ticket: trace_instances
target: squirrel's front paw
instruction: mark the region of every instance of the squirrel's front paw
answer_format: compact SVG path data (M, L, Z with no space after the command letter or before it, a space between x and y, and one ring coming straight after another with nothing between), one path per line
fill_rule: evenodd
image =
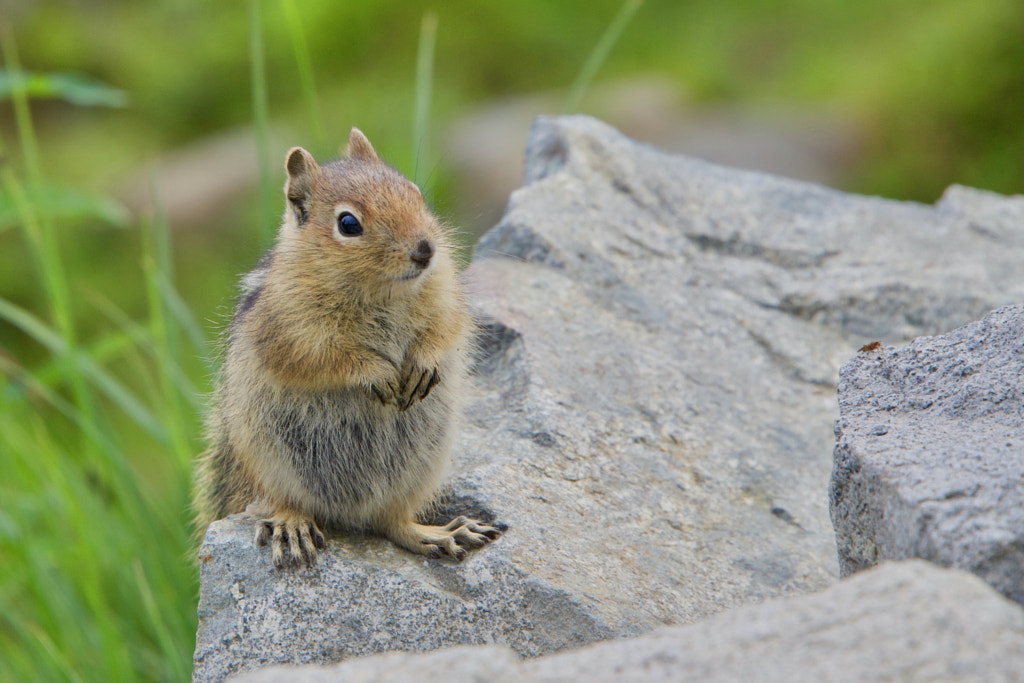
M404 370L401 385L397 398L397 403L400 411L405 411L417 401L425 399L433 387L439 383L440 379L439 368L435 366L425 366L409 362Z
M259 522L256 531L256 544L262 546L271 545L272 561L276 569L282 569L288 560L294 566L313 565L316 561L317 549L324 549L326 545L324 536L312 519L301 515L291 514L278 514L271 518Z
M400 382L396 376L395 381L387 381L371 384L362 388L369 398L379 401L382 405L394 404L399 403L400 389Z

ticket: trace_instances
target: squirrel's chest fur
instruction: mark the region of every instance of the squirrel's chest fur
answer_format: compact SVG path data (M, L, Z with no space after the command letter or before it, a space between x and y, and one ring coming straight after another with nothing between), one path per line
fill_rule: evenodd
M264 484L278 489L267 493L310 511L325 522L356 523L367 520L393 500L416 494L440 475L437 460L454 434L455 397L448 387L440 386L426 399L403 413L370 399L361 389L351 388L320 390L279 389L269 384L253 395L236 429L252 449L256 467L274 475L260 477Z
M404 352L417 341L415 326L395 324L387 309L369 308L355 315L349 306L346 316L332 316L329 310L297 311L273 305L278 299L268 296L264 274L260 267L243 280L243 292L229 333L218 401L217 429L233 459L245 465L237 473L254 498L278 501L307 512L323 522L348 525L368 523L399 500L424 498L435 489L443 473L454 437L465 368L464 349L454 348L440 360L441 383L424 399L403 412L381 403L361 387L318 385L314 378L330 371L333 354L345 354L341 340L358 339L400 367ZM296 330L297 323L326 325L315 336L320 345L312 349L284 341ZM314 364L302 370L315 381L288 385L274 373L290 363ZM268 338L282 345L268 356Z

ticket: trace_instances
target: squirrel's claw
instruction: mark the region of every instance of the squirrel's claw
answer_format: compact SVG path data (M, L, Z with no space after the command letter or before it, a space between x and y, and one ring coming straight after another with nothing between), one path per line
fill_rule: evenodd
M419 399L421 400L425 399L435 385L436 386L440 381L439 369L435 367L430 374L429 379L425 373L424 378L418 386L417 391L419 394Z
M404 375L400 392L397 401L400 411L405 411L417 401L425 399L433 387L437 385L440 380L438 367L430 367L412 366Z
M289 563L296 567L316 564L317 550L326 548L326 539L313 520L302 516L280 515L266 520L261 520L257 526L255 540L258 547L270 544L273 565L278 569L282 569Z
M396 543L412 551L435 559L446 558L459 562L467 558L470 550L479 548L499 538L508 529L506 525L499 523L489 524L465 517L460 515L444 526L430 526L410 523L387 530L386 534Z
M400 393L392 383L389 382L380 384L374 384L364 388L367 394L378 401L383 405L396 403L401 404Z

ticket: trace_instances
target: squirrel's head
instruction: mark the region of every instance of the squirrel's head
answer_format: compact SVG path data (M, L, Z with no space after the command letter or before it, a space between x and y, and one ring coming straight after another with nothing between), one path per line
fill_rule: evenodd
M343 158L320 166L307 150L297 147L287 153L285 192L287 207L278 243L278 251L294 257L291 261L305 273L349 290L361 286L369 296L375 292L391 294L422 282L439 260L448 258L449 248L445 232L439 221L427 208L419 189L400 173L382 161L364 134L356 128L352 128Z

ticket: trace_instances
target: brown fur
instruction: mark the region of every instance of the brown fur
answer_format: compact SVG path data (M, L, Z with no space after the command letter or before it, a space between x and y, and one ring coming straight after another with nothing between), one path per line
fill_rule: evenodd
M242 292L228 335L224 364L210 421L210 448L198 461L195 506L199 532L215 519L250 508L265 517L255 534L258 544L271 543L274 565L311 563L325 543L319 525L367 528L416 553L464 559L467 548L479 547L500 536L500 529L461 517L440 528L416 524L415 517L431 501L450 458L469 355L471 323L452 259L452 246L445 226L428 210L417 187L380 160L363 133L352 129L345 158L320 167L307 151L294 147L287 156L286 213L273 250L242 280ZM360 223L361 235L343 235L338 217L348 212Z

